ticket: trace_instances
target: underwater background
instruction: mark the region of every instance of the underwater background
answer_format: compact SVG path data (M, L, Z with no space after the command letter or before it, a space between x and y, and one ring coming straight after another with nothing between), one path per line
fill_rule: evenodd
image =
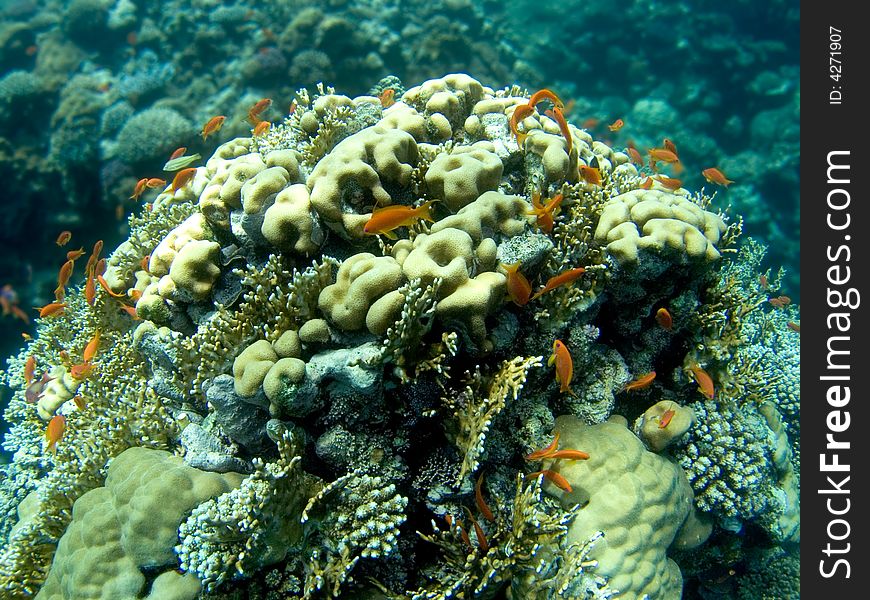
M463 0L260 1L0 0L0 305L0 357L11 357L0 401L6 412L0 485L0 598L28 597L50 579L41 598L98 597L94 583L75 597L68 582L91 578L87 567L49 566L71 519L72 502L89 490L105 490L106 463L132 445L181 455L125 457L133 472L178 472L212 491L187 498L163 548L144 549L114 581L143 580L115 597L452 597L457 593L516 598L797 598L800 272L798 2ZM535 498L567 492L553 474L612 483L618 466L600 464L591 448L631 455L667 480L657 502L693 505L677 513L640 498L633 510L665 532L637 554L616 551L620 521L595 542L608 519L571 529L571 504L589 499L572 491L552 506ZM435 198L433 221L455 219L475 198L495 191L510 199L474 215L485 227L441 225L470 235L464 282L419 275L403 261L426 244L421 223L396 240L366 237L345 216L382 197L407 206ZM632 222L607 212L605 201L642 193L655 177L647 152L668 138L677 147L680 165L660 160L662 173L679 184L654 183L654 200L671 206L670 192L696 207L703 250L674 259L639 245L640 260L601 227ZM319 220L287 213L300 229L296 243L229 217L240 206L209 204L206 189L255 152L265 170L284 168L285 176L250 213L265 219L278 191L305 182ZM351 289L333 290L364 252L402 266L368 266L385 287L363 293L367 308L390 296L405 330L337 314ZM255 497L274 530L246 542L248 557L216 564L220 534L196 532L196 516L218 531L231 508L242 503L233 493ZM39 320L35 309L57 302L58 273L70 252L83 247L82 263L101 239L109 268L91 303L81 265L73 272L64 314ZM203 243L189 290L156 289L184 245L174 242L162 265L156 249L198 210L208 222L173 237ZM395 141L400 168L380 165L374 140L356 155L325 164L337 147L382 119L416 141ZM382 186L335 181L335 189L359 197L334 212L317 206L317 182L353 159L369 163ZM588 474L543 465L537 478L514 480L529 454L551 442L561 431L561 448L588 452ZM481 544L511 546L510 531L535 523L551 556L501 556L491 565ZM474 151L473 185L438 180L439 157L475 143L493 143ZM584 276L524 306L522 281L497 264L519 263L533 290L572 268L585 267ZM178 148L210 177L170 192L173 174L163 166ZM520 100L543 88L554 92L519 129L530 134L523 153L510 119ZM300 299L289 317L256 308L257 293L270 286ZM119 438L74 437L75 420L114 398L124 398L93 421ZM377 501L379 536L367 537L338 514ZM565 340L575 363L571 394L554 381L555 339ZM533 194L565 196L551 234L534 217ZM311 531L269 511L270 492L317 524ZM644 585L631 592L623 560L651 563ZM44 448L53 415L67 415L66 431L54 454ZM349 361L382 367L365 386L340 364ZM267 395L248 416L220 402ZM424 126L389 111L395 100L425 116ZM536 560L546 564L547 585L522 580ZM196 585L160 580L180 562ZM466 280L478 283L453 307L443 304ZM574 154L553 113L563 114L576 138ZM355 528L359 548L325 533ZM701 173L714 166L733 183L717 186ZM203 431L197 443L182 439L186 419ZM552 139L559 139L566 166L553 168ZM38 488L42 504L22 512L22 499ZM661 430L682 422L684 431L661 443ZM290 331L299 337L285 356L278 342ZM705 376L715 381L715 397L697 393ZM96 334L96 362L79 360ZM35 382L24 377L29 356L37 357ZM210 135L202 130L215 115L227 116ZM701 545L682 540L697 517L695 530ZM147 331L112 303L155 326ZM599 186L584 175L583 166L599 169ZM335 96L375 98L370 104L330 99ZM271 128L252 140L252 127L267 120ZM604 565L581 578L590 556ZM261 98L273 101L252 118L250 110ZM278 377L292 392L265 389ZM637 165L627 148L637 148L647 164ZM374 452L378 469L358 463ZM630 385L655 370L656 382ZM621 428L606 419L616 414L628 420ZM296 158L266 159L292 149Z

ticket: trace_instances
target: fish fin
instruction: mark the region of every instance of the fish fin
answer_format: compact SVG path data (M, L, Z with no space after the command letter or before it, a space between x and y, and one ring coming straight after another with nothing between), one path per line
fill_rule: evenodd
M385 231L379 232L386 237L391 240L396 240L399 238L398 237L394 232L390 230L391 231Z
M431 205L439 200L434 199L425 202L417 208L420 218L427 221L431 222L435 222L435 220L431 213Z

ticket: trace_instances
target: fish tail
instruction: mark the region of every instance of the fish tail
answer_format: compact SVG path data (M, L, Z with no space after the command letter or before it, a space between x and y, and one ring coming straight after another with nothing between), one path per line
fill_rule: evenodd
M431 205L439 200L434 199L425 202L416 209L418 216L422 219L431 222L435 222L435 220L431 213Z

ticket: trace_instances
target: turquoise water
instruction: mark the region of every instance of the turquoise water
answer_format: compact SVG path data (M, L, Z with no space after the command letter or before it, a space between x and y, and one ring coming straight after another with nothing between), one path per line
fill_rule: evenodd
M519 303L510 279L495 300L476 288L456 317L418 318L427 325L407 360L419 364L424 348L444 350L442 332L459 331L450 382L429 372L410 386L396 374L407 359L386 358L374 392L331 388L332 376L315 384L310 411L294 412L262 398L253 421L279 419L297 436L286 462L299 451L310 491L359 469L378 479L346 483L358 496L392 484L396 495L384 499L400 544L360 560L359 575L336 588L376 598L374 579L395 594L460 578L463 571L414 533L431 534L430 520L452 514L471 533L477 475L486 472L487 496L505 518L516 497L514 475L532 471L521 457L550 441L556 415L572 414L596 425L615 413L633 424L661 401L676 400L695 414L685 435L655 455L681 467L711 536L697 551L661 541L659 582L681 571L682 598L791 598L796 592L795 530L787 520L797 501L794 473L799 461L799 105L798 2L635 2L415 0L217 2L120 0L0 1L0 234L5 252L0 255L0 357L12 356L3 392L6 474L0 480L0 537L8 537L23 495L35 489L59 490L57 465L74 458L74 441L100 450L70 486L69 502L104 482L107 460L133 444L184 454L179 436L186 419L209 431L220 418L206 390L219 375L242 381L233 364L239 353L264 335L259 324L220 350L223 363L141 331L133 345L133 321L117 308L137 306L127 289L144 292L151 276L132 274L172 228L203 206L204 183L194 180L171 211L161 190L173 181L163 164L180 146L203 167L223 143L250 135L259 120L271 122L269 133L247 145L264 157L274 149L299 151L297 174L286 164L281 186L307 183L316 217L308 226L304 210L286 217L285 227L313 227L308 245L294 246L242 220L240 199L235 229L204 209L215 231L199 236L217 245L213 282L162 309L138 307L139 315L194 341L218 303L239 311L246 280L233 279L232 269L268 269L267 255L280 248L283 275L321 263L322 288L342 273L322 260L391 252L369 238L356 239L341 215L367 213L378 198L405 205L436 198L433 220L441 221L465 206L426 177L437 154L481 140L495 144L480 160L503 165L481 174L472 187L521 197L565 195L550 250L498 251L523 262L533 290L569 267L586 267L577 296ZM635 189L654 171L648 161L618 182L613 174L633 146L645 157L667 139L676 146L680 165L658 162L663 175L675 179L712 218L722 213L722 238L709 241L716 258L641 258L637 272L598 230L600 211L579 209ZM345 203L333 214L316 204L315 169L340 141L377 122L392 101L386 91L427 118L423 126L395 125L416 138L406 173L396 176L377 164L383 195L355 175L337 185ZM463 372L480 368L479 396L505 359L542 355L520 399L506 402L472 473L447 482L462 454L460 408L441 396L464 397ZM588 155L571 151L543 110L559 106L544 100L537 108L542 130L565 146L566 170L555 176L543 153L517 147L504 110L490 123L472 105L482 98L529 96L542 88L557 94L577 147L588 133ZM23 369L28 356L38 357L35 376L73 367L99 328L98 369L81 384L88 408L104 418L86 423L74 413L73 393L39 416L24 394ZM317 303L282 324L295 330L308 321L326 322L293 359L331 369L350 352L387 334L351 325ZM249 578L226 582L215 592L264 595L311 575L309 548L260 559ZM51 506L31 539L45 543L41 567L28 569L8 554L0 556L0 579L19 592L38 589L69 519L69 507ZM254 458L282 460L264 431L246 447L220 422L224 469L251 473ZM117 300L97 286L97 304L87 304L83 263L102 239ZM450 73L466 73L484 88L444 84L454 99L432 120L431 90L403 100L402 92ZM576 401L554 386L547 360L557 336L574 350ZM85 250L67 287L67 313L37 323L35 308L57 301L58 269L80 247ZM463 272L504 277L474 234ZM54 414L69 415L70 429L55 456L40 439ZM198 572L166 546L157 568L139 568L146 589L172 563ZM600 158L604 198L578 178L577 161L594 168ZM96 423L138 423L121 435L89 441ZM696 365L711 373L718 393L711 402L698 395ZM638 396L621 390L633 377L656 370L656 383ZM329 91L370 100L307 105L301 87L313 98ZM112 402L160 412L143 426ZM485 324L455 326L480 304L487 304ZM490 538L505 541L502 524L475 515ZM333 554L341 542L314 530L309 538ZM701 172L715 166L732 182L726 187L706 181ZM335 448L383 457L365 468ZM381 290L369 302L413 279L407 268ZM492 248L518 235L499 224ZM653 318L660 307L673 314L673 330ZM201 135L214 116L226 116L216 133ZM720 436L740 440L732 451L718 449ZM259 115L247 114L259 99L273 100ZM484 553L476 533L470 535L484 573ZM539 222L526 218L525 232L543 235ZM742 234L732 246L726 242L742 217ZM423 297L440 302L452 283ZM532 585L514 593L550 598ZM350 490L328 507L351 506ZM137 181L160 178L136 197ZM147 388L154 393L135 402L131 390ZM491 594L504 594L508 583L493 583ZM357 160L378 162L371 147ZM56 241L63 230L73 236L62 248ZM544 491L556 497L559 485L549 480ZM386 412L366 410L361 396ZM171 369L155 356L171 353ZM515 300L496 310L506 292Z

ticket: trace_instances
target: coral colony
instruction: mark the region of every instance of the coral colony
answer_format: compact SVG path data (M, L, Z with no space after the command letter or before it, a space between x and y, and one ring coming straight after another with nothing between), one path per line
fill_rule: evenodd
M3 447L15 455L0 479L0 585L5 598L321 598L446 599L451 598L680 599L687 576L718 586L734 575L740 598L796 598L795 562L780 549L799 540L799 310L780 290L782 273L761 269L765 247L741 235L741 218L713 208L714 197L681 187L682 170L705 171L712 191L728 184L727 174L708 164L684 164L670 139L646 150L612 148L567 120L556 92L489 88L466 74L451 74L405 90L392 78L355 99L323 87L298 92L288 117L262 126L266 98L246 115L253 135L226 140L204 161L180 148L171 156L165 180L146 173L133 192L145 208L130 220L129 238L103 256L102 242L71 254L54 302L42 308L35 334L3 375L14 393L4 418L12 425ZM199 135L220 139L223 121L246 116L215 114ZM736 575L726 557L754 553L753 569Z

